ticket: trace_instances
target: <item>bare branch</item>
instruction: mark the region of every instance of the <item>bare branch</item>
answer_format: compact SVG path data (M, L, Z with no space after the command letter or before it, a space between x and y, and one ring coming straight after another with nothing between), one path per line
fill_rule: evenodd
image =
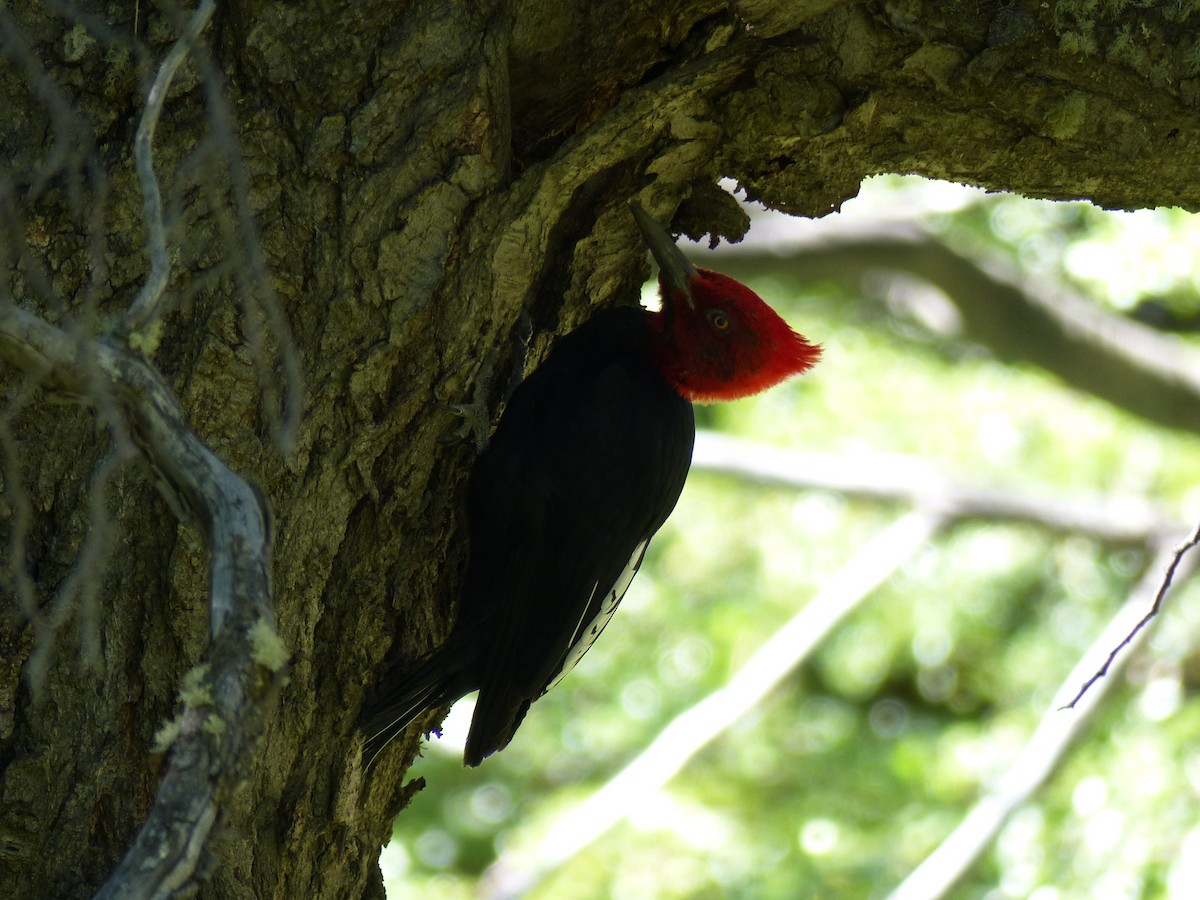
M32 520L32 507L18 463L19 449L10 425L11 420L27 401L27 396L33 389L34 379L27 380L21 391L0 410L0 455L3 459L4 498L11 509L11 532L7 546L8 554L8 578L22 614L32 622L38 615L34 584L26 565L26 546Z
M147 97L144 111L136 131L134 153L139 182L143 193L143 213L147 229L151 271L125 317L126 324L131 331L141 330L160 316L159 302L169 281L171 268L166 249L166 237L160 188L153 164L153 138L163 105L176 73L211 18L215 8L214 0L203 0L189 18L182 32L161 64Z
M129 422L131 437L158 475L159 484L203 531L211 550L209 662L196 671L172 736L170 761L152 811L135 843L98 897L146 898L166 896L191 880L220 809L246 774L262 722L283 682L287 656L276 633L270 586L269 520L266 505L254 487L229 469L187 426L182 411L166 383L146 362L104 340L93 343L94 366L82 363L76 340L32 314L7 304L0 306L0 353L33 373L51 372L48 380L77 396L98 390L90 383L97 371L103 375Z
M271 434L285 453L294 441L300 415L303 391L299 360L286 321L272 289L262 257L257 230L247 202L250 190L227 106L223 82L200 36L215 11L215 0L203 0L186 21L182 32L160 65L149 92L135 136L134 156L143 199L143 215L146 223L150 261L149 275L122 321L128 333L140 332L162 317L165 311L162 299L171 276L171 263L167 248L167 226L159 181L153 165L153 143L156 126L176 72L191 53L200 73L208 103L210 139L195 149L193 165L218 156L225 163L230 180L229 198L234 214L232 223L220 214L221 202L213 202L224 246L229 256L242 255L242 265L233 265L233 275L241 302L243 321L263 401L263 409ZM261 319L267 324L268 345ZM275 383L282 376L282 386Z
M801 612L779 630L726 685L674 719L644 751L587 800L555 821L535 849L525 856L502 856L483 877L483 895L495 900L517 896L539 883L544 877L606 833L651 792L663 787L697 752L751 709L914 551L951 523L973 518L1032 522L1056 531L1088 534L1109 542L1158 546L1178 523L1140 498L1081 500L1049 499L1036 495L960 483L909 457L875 457L870 461L784 450L708 432L697 434L693 468L786 487L831 490L847 494L910 504L916 509L866 545ZM1125 627L1130 609L1139 609L1145 596L1145 581L1113 622ZM1090 666L1098 648L1112 646L1114 626L1109 627L1084 659Z
M1076 695L1064 707L1073 708L1096 681L1106 676L1118 655L1129 646L1138 634L1160 611L1163 600L1172 583L1181 562L1186 554L1200 543L1200 523L1186 540L1175 547L1159 583L1149 609L1133 626L1125 636L1111 651L1103 663L1083 684Z
M775 448L709 432L698 434L693 468L731 474L761 483L832 490L846 494L907 502L918 507L936 507L949 519L1025 520L1056 531L1085 534L1106 542L1158 544L1184 527L1141 498L1106 497L1089 500L1050 498L1024 491L983 487L955 481L921 462L907 458L873 456L869 459L838 457ZM1159 611L1183 556L1200 543L1200 524L1189 537L1176 547L1148 611L1112 649L1107 659L1083 684L1067 706L1074 706L1089 688L1107 673L1118 655Z
M646 748L604 786L551 824L542 840L527 857L510 858L502 855L482 877L480 895L491 900L521 896L549 873L601 837L654 792L660 790L692 757L756 706L846 618L937 532L944 522L936 513L917 511L906 514L866 543L825 585L809 603L766 642L724 686L674 718Z
M300 362L289 327L267 273L257 228L249 203L251 187L243 161L237 150L236 129L226 99L225 87L205 45L199 44L196 49L209 110L209 122L218 148L224 156L230 177L233 204L242 241L237 243L225 231L227 246L239 246L245 255L245 266L236 268L235 275L239 285L246 333L249 339L267 422L274 440L285 454L290 450L295 440L303 405L303 379ZM278 360L278 377L267 350L253 300L265 320ZM283 385L276 385L277 376ZM228 226L222 221L222 230Z
M1026 802L1050 775L1075 739L1081 734L1101 701L1117 682L1113 679L1100 682L1070 710L1065 710L1065 701L1075 690L1074 686L1095 668L1097 658L1104 656L1123 633L1132 633L1125 643L1136 645L1143 642L1149 631L1129 628L1131 620L1141 616L1147 602L1160 588L1157 574L1167 565L1173 570L1178 563L1180 552L1164 546L1121 608L1085 653L1057 691L1033 735L994 790L979 799L958 826L890 895L889 900L935 900L946 895L970 868L996 836L1013 812Z
M10 404L0 414L0 449L5 455L5 492L13 502L15 533L9 545L15 588L39 638L25 670L32 680L46 665L52 637L77 601L81 604L84 653L96 648L95 560L105 556L112 536L102 525L107 513L105 488L113 471L136 448L149 464L157 485L179 517L198 525L209 547L209 643L205 661L193 668L184 681L180 714L159 733L158 748L171 751L154 805L139 835L98 896L105 898L164 898L194 883L214 825L238 785L246 779L262 724L282 684L289 657L276 631L271 593L269 511L257 489L228 468L188 427L180 405L157 370L116 340L95 339L76 315L66 316L61 330L23 307L6 291L0 302L0 355L30 374L21 394L43 389L92 405L115 435L115 449L94 469L89 496L92 523L76 564L47 610L38 610L23 558L30 516L9 421L24 404ZM150 257L149 274L122 321L128 334L161 320L164 293L172 277L162 193L153 160L155 130L174 77L214 13L214 0L203 0L182 24L182 33L159 66L138 125L133 152L141 190ZM244 253L258 264L243 291L267 307L262 295L269 287L243 193L235 199ZM297 366L281 314L273 307L265 312L284 359L289 391L299 396ZM58 310L66 308L32 258L21 257L33 283ZM40 65L23 44L0 34L0 50L16 54L31 70ZM224 101L210 57L201 56L212 103L222 108ZM92 242L92 287L105 278L104 256ZM99 191L89 207L93 231L102 232L103 205ZM237 156L228 118L214 115L227 139L226 158ZM247 317L259 316L251 301L242 296ZM78 142L59 140L55 147L72 147ZM292 399L292 427L299 401Z
M55 637L67 620L71 610L78 607L80 616L80 656L94 668L100 661L100 643L97 625L98 598L103 579L99 577L115 540L107 509L107 488L116 471L132 455L133 447L127 442L117 442L117 448L105 455L93 472L88 489L89 525L74 566L61 584L47 613L42 614L35 608L26 613L33 624L36 637L35 643L26 666L26 680L36 694L40 691L52 654Z
M1051 498L1025 491L984 487L956 481L913 459L873 455L870 459L837 457L776 448L712 433L698 433L693 468L739 476L759 483L831 490L851 495L908 502L918 507L937 507L948 519L1024 520L1056 531L1084 534L1108 542L1158 545L1184 526L1141 498L1104 497L1090 500ZM1148 611L1112 649L1106 660L1083 684L1067 707L1074 706L1095 682L1106 675L1117 656L1159 611L1182 557L1200 543L1200 524L1189 537L1176 547Z
M784 449L710 432L699 432L695 446L693 469L729 474L758 483L796 488L823 489L860 497L906 503L921 508L934 509L952 520L979 519L1031 522L1058 532L1085 534L1107 542L1127 544L1154 542L1166 535L1178 534L1186 526L1141 497L1062 498L1005 487L990 487L955 479L914 458L877 454L849 457Z
M956 332L986 347L1005 361L1024 360L1049 371L1074 387L1102 398L1148 421L1200 433L1200 351L1184 341L1106 311L1066 285L1042 279L1032 283L999 257L976 253L970 258L953 250L914 221L892 221L882 225L828 217L817 223L789 225L786 234L765 240L754 240L722 249L721 270L737 278L784 274L806 281L834 281L857 291L872 272L898 273L937 289L952 306Z

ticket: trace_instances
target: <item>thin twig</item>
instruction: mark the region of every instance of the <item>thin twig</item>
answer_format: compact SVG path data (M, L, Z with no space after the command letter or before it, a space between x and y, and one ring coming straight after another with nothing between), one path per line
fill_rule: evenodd
M55 638L73 610L79 610L79 657L94 669L99 668L101 653L98 625L99 594L103 583L104 568L116 539L115 528L108 514L108 487L118 470L135 452L130 442L115 441L113 449L105 454L92 473L87 491L89 519L82 546L70 571L61 583L48 610L33 619L36 641L26 666L26 680L35 692L40 689L53 654Z
M267 421L272 437L283 453L289 453L294 444L303 408L303 378L299 355L291 338L289 326L269 277L262 253L262 244L250 205L251 187L242 158L237 151L236 125L226 100L222 81L206 47L199 45L197 54L209 110L209 125L216 145L225 158L230 180L231 197L242 239L240 246L246 261L245 269L234 270L240 289L246 333L249 339ZM251 300L255 300L266 321L279 366L271 364ZM275 382L277 370L282 382L282 391L278 391Z
M1111 680L1100 684L1074 709L1065 711L1061 699L1093 664L1094 659L1111 647L1116 635L1127 630L1129 620L1143 609L1158 580L1155 574L1169 563L1173 571L1182 555L1177 549L1174 553L1163 547L1125 602L1063 682L1042 717L1035 731L994 790L982 796L954 830L890 895L889 900L936 900L946 895L990 845L1014 811L1027 802L1051 774L1076 738L1081 734L1103 698L1116 682ZM1143 640L1149 632L1139 632L1140 624L1131 631L1126 643Z
M493 900L522 896L550 872L600 838L653 793L661 789L699 751L749 712L822 642L824 638L937 533L944 522L940 514L919 510L906 514L871 539L827 582L818 595L767 641L725 685L673 719L654 741L603 787L552 823L541 842L528 857L502 856L481 878L480 896Z
M31 376L0 411L0 476L4 481L2 497L11 508L10 535L7 544L8 567L7 580L22 613L28 621L37 621L38 615L35 586L26 564L27 543L32 524L32 505L19 463L20 448L9 422L25 407L31 394L35 392L36 376Z
M673 720L649 746L597 792L555 822L532 853L503 855L485 874L480 892L491 900L514 897L530 889L558 867L598 839L650 793L662 787L702 747L758 702L783 674L799 663L873 587L907 556L878 549L887 535L904 531L915 541L921 534L920 528L902 529L899 522L869 544L725 686ZM697 436L694 467L769 484L829 490L911 504L917 509L900 523L922 520L929 533L914 548L950 523L976 517L1031 522L1057 531L1088 534L1109 542L1161 546L1164 536L1179 524L1140 498L1069 500L976 485L955 480L913 459L893 457L867 464L859 460L799 453L701 431ZM1012 778L1015 784L1041 783L1049 769L1031 774L1034 756L1051 765L1057 757L1043 752L1048 746L1063 750L1086 713L1080 709L1068 722L1060 717L1044 723L1031 745L1041 749L1023 757L1025 767ZM1144 580L1114 624L1124 628L1131 610L1139 609L1152 586ZM994 823L998 809L1006 818L1012 806L988 800L972 824L973 830L981 816ZM1098 647L1110 647L1115 625L1110 626L1085 658L1090 666ZM848 589L845 580L862 579L861 591Z
M167 252L161 193L153 163L153 140L164 102L176 73L213 15L215 8L215 0L203 0L187 21L182 32L161 64L146 99L146 104L135 135L134 153L137 172L143 196L143 213L146 224L150 259L150 273L124 318L129 331L137 331L152 323L159 315L158 306L170 278L170 262Z
M1153 601L1149 609L1110 652L1099 669L1086 680L1071 700L1063 708L1073 708L1097 681L1106 676L1118 655L1129 646L1137 635L1159 612L1166 594L1170 587L1183 557L1193 548L1200 544L1200 522L1192 533L1182 542L1175 547L1154 595Z
M1046 491L982 484L955 477L915 457L878 454L844 455L810 453L703 431L697 433L692 469L732 475L757 483L800 489L826 490L871 500L897 502L927 508L935 507L951 519L1029 522L1059 533L1083 534L1114 544L1143 545L1180 532L1186 525L1140 496L1055 497Z
M99 374L128 420L130 437L158 474L157 484L174 495L172 507L186 510L192 522L201 529L210 550L210 637L208 662L197 668L196 680L203 686L187 699L176 725L168 765L151 811L136 840L97 897L103 900L163 900L191 884L221 811L243 781L265 718L283 684L288 655L277 635L270 582L270 530L267 506L255 487L232 471L188 426L179 403L162 377L143 359L107 340L91 344L92 364L83 363L76 340L25 309L0 304L0 354L30 373L47 373L46 385L79 398L102 390L93 383Z

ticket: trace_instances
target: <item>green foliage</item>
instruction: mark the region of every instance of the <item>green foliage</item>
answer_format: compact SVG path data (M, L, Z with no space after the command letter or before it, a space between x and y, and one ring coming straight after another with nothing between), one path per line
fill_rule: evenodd
M980 796L995 787L1046 713L1055 691L1122 602L1148 562L1141 551L1010 523L960 523L919 552L760 707L696 756L665 789L642 797L625 822L551 874L527 896L539 898L864 898L885 896L939 844ZM696 472L608 632L568 679L535 705L511 746L476 770L462 770L452 722L413 771L429 784L398 821L387 859L392 897L478 897L476 880L498 855L535 846L560 815L603 785L675 716L717 689L870 539L903 510L831 493L745 486L727 477ZM764 281L753 285L827 352L811 375L756 399L703 410L704 425L776 445L849 456L866 451L911 455L945 473L1049 496L1115 493L1149 495L1184 516L1196 514L1200 446L1194 436L1168 433L1065 389L1039 371L1001 366L973 347L923 339L882 305L829 288ZM1079 743L1030 803L1018 810L952 897L1192 897L1200 858L1200 702L1200 602L1186 584L1171 595L1155 638L1135 657ZM1196 301L1189 261L1200 231L1192 217L1168 210L1115 216L1084 204L1046 204L979 193L926 221L953 244L1006 255L1030 273L1074 279L1110 309L1133 308L1149 294L1193 309ZM870 189L913 190L909 180L883 179Z

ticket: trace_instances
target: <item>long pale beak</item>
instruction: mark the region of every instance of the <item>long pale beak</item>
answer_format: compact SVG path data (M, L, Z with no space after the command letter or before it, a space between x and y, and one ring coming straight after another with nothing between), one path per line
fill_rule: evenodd
M630 209L650 251L659 266L661 279L671 294L676 293L684 297L689 307L695 309L691 291L691 279L699 276L699 272L678 247L673 237L635 201L630 201Z

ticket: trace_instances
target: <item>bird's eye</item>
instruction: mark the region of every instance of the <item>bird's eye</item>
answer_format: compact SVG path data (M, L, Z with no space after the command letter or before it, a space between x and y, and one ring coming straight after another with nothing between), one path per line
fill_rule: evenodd
M729 330L731 326L731 320L728 314L722 310L718 309L714 309L707 312L707 318L710 325L718 332L724 332Z

